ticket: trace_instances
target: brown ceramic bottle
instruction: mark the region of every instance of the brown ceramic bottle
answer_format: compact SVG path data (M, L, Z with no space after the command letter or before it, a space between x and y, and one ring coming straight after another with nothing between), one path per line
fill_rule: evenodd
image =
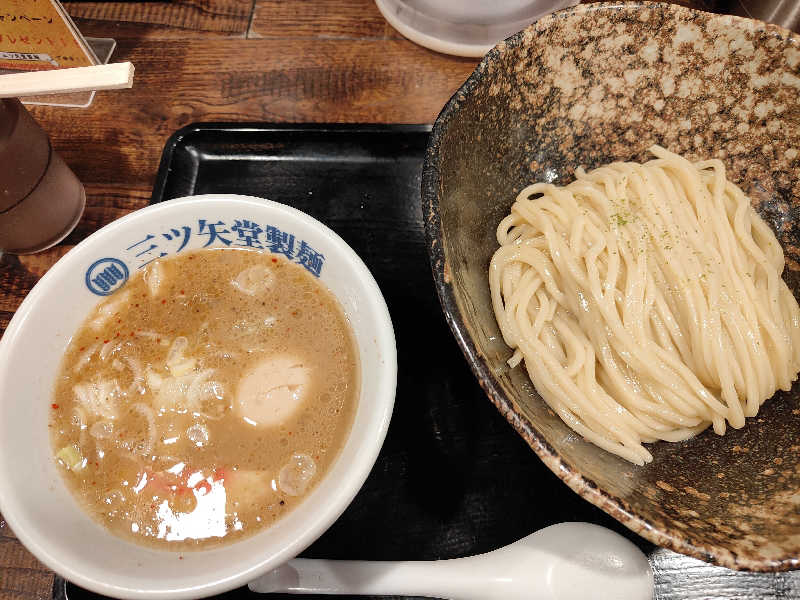
M48 136L17 99L0 100L0 251L16 254L25 254L37 252L55 245L70 233L81 217L85 203L84 187L64 162L53 150Z

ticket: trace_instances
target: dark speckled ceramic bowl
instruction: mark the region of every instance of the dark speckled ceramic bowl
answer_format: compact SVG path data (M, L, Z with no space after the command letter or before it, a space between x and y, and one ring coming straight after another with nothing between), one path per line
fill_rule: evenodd
M520 189L533 181L570 182L577 165L592 168L614 160L647 160L646 148L654 142L695 159L718 156L727 165L729 177L743 188L784 245L787 261L784 277L797 295L800 283L800 41L789 31L756 21L704 13L666 4L631 3L583 5L548 16L493 49L438 116L427 153L422 192L433 269L442 304L456 337L489 397L543 460L572 489L654 543L730 568L768 571L800 568L800 384L771 398L745 427L721 437L709 431L687 442L650 444L655 461L644 467L635 466L582 440L548 409L521 368L509 369L505 362L511 353L502 341L491 306L486 267L497 246L494 230Z

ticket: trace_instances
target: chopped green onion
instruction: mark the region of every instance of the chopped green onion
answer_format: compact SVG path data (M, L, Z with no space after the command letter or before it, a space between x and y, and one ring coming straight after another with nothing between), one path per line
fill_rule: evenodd
M76 445L68 445L61 449L55 456L69 469L73 471L81 471L85 465L85 461Z

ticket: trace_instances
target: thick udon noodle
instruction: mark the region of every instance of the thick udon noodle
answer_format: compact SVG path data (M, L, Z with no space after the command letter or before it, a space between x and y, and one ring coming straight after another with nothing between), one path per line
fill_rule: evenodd
M587 173L579 169L575 181L564 187L539 182L524 189L496 230L500 247L491 260L489 279L494 310L505 342L515 351L508 364L515 368L522 360L541 398L576 432L602 448L640 465L653 460L642 442L686 440L711 425L716 433L723 434L727 424L740 429L778 389L789 390L800 368L800 307L781 277L785 262L782 250L772 231L756 214L743 192L727 179L721 160L707 160L693 163L656 145L649 149L657 158L646 163L614 163Z

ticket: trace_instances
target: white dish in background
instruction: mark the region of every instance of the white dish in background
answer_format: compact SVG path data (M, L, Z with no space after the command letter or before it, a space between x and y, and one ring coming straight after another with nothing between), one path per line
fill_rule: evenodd
M502 40L523 29L546 14L577 4L578 0L377 0L376 5L387 21L404 36L416 43L441 53L469 57L481 57Z
M382 446L393 408L396 382L396 347L391 321L383 296L366 266L343 240L323 224L294 208L258 198L218 194L173 200L142 209L109 224L73 248L47 272L26 297L7 328L0 345L0 511L22 543L46 566L82 587L111 597L159 599L200 598L238 587L294 557L317 538L339 517L363 484ZM325 258L315 262L314 272L339 300L350 323L359 349L361 380L359 403L349 437L330 469L304 501L274 525L241 541L204 551L172 552L137 545L116 536L91 519L68 490L53 457L48 428L52 389L63 354L74 332L101 298L119 288L146 260L183 250L222 245L194 232L200 220L229 226L237 218L270 225L303 241ZM188 239L174 235L185 227L192 228Z

